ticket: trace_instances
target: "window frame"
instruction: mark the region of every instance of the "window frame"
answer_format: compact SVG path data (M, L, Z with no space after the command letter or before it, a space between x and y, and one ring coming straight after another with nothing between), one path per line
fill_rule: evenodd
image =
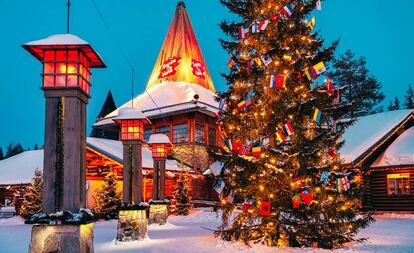
M176 124L172 126L173 131L172 142L175 144L179 144L188 143L189 141L189 128L187 123L183 123L181 124ZM184 141L176 141L178 140L177 136L183 136L182 132L179 130L183 130L184 128L186 132L186 136L184 137ZM180 126L184 126L186 127L181 129L177 129L175 128Z
M410 173L389 173L391 174L386 174L386 187L387 196L404 196L411 195L411 186ZM394 179L394 192L395 192L399 189L404 189L404 185L405 183L408 184L408 192L395 193L391 193L390 186L390 180ZM400 179L403 186L402 188L397 188L397 183ZM400 175L400 177L390 177L393 175ZM406 180L406 182L403 181Z
M194 139L195 143L204 144L206 143L206 136L205 125L201 123L197 123L195 124L194 135ZM202 141L199 141L198 134L200 132L204 133L202 134L203 138ZM196 127L200 126L202 130L201 132L198 128Z

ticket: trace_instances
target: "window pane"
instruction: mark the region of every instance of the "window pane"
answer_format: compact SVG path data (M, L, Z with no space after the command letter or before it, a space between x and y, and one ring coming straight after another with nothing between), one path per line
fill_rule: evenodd
M170 136L170 128L168 127L159 127L157 128L156 129L156 133L161 133L166 134L169 138Z
M208 131L208 141L209 146L216 146L216 129L212 128L209 128Z
M45 61L54 61L55 59L54 55L55 57L54 51L45 51Z
M66 76L62 75L64 76L56 76L56 86L65 86L66 84Z
M68 75L68 81L67 86L77 86L77 75Z
M149 138L152 133L152 129L150 128L146 129L144 131L144 141L147 142L149 141Z
M51 76L45 75L43 81L43 86L46 87L50 87L54 86L54 76Z
M181 124L177 125L174 125L173 128L173 143L184 143L188 142L188 125L186 124Z
M400 174L389 174L387 175L387 179L388 191L387 189L388 194L392 195L405 194L410 194L409 175L409 173L404 173Z
M66 51L56 51L56 61L66 61Z
M78 61L78 51L74 50L70 50L68 56L68 61Z
M50 73L50 74L54 73L54 63L45 63L44 66L44 73L47 73L45 74Z
M195 141L198 143L205 143L205 137L204 126L199 124L196 124L195 135Z

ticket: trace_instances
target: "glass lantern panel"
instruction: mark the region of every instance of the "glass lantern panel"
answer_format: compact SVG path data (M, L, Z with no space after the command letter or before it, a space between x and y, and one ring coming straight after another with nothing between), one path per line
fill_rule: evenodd
M66 54L67 56L66 51L56 51L56 61L66 61L67 57L66 58Z
M122 140L127 140L128 138L128 134L124 133L123 133L121 137Z
M77 79L78 81L78 76L76 75L68 75L67 84L67 86L76 87L78 84Z
M43 78L43 86L46 87L50 87L54 86L54 76L46 75Z
M54 61L55 59L55 52L53 51L45 51L44 60L47 61Z
M56 66L56 73L61 74L66 74L67 68L67 67L66 63L57 63Z
M68 53L68 61L76 61L80 60L78 58L78 51L74 50L70 50Z
M90 94L90 85L91 84L87 83L86 88L86 93L89 94Z
M54 63L45 63L44 66L44 73L49 74L54 73Z
M74 74L78 73L78 64L74 63L69 63L67 66L67 73L70 74Z
M66 86L66 76L64 75L60 75L62 76L56 76L56 82L55 86L63 87Z

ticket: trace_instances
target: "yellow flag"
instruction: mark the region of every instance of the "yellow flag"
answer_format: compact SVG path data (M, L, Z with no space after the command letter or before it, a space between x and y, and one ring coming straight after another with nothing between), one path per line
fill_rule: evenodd
M308 24L309 29L312 29L310 30L314 29L316 21L315 18L315 17L314 15L311 19L311 20Z

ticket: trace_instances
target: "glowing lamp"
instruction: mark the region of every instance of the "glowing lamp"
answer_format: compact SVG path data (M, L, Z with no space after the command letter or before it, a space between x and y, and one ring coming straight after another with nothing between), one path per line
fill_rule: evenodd
M144 124L150 124L150 122L141 111L137 110L133 108L122 108L119 112L118 116L113 119L116 123L120 125L121 129L119 137L121 141L139 141L137 140L144 141Z
M22 46L40 61L43 63L43 70L42 75L43 79L42 88L47 89L77 88L84 92L89 96L91 83L90 81L91 77L90 68L104 68L106 67L100 56L93 50L89 43L72 34L57 34L44 39L27 43Z
M150 144L152 148L152 154L153 158L166 158L168 153L169 153L172 146L170 140L168 136L164 134L152 134L149 139L148 144Z

